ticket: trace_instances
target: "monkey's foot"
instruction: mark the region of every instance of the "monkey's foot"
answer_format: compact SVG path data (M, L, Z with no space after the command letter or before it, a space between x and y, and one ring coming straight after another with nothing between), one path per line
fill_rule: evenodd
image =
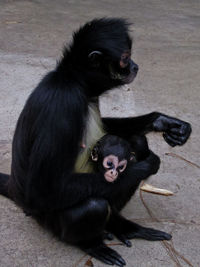
M89 254L91 256L101 261L106 264L111 265L116 265L120 267L122 267L127 264L126 263L122 257L115 251L112 249L108 247L103 243L101 243L93 247L87 248L82 247L82 250Z
M132 231L122 234L120 233L115 236L128 247L131 247L131 242L128 240L130 239L137 238L146 239L144 240L156 241L169 240L173 237L171 235L165 232L150 228L143 227L138 225L139 226L136 231L136 229Z
M170 240L172 237L171 235L165 232L158 230L150 228L142 227L141 225L141 227L137 233L128 234L128 236L126 236L130 239L131 238L142 238L147 240L156 241L166 240Z
M108 240L113 240L114 238L114 237L111 233L107 232L104 232L102 238L103 240L107 239Z

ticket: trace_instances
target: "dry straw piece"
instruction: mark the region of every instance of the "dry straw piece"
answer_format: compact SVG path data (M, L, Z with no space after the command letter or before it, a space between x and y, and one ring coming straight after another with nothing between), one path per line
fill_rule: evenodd
M175 194L173 192L168 190L155 187L149 184L145 184L141 186L140 189L146 192L157 194L168 196Z

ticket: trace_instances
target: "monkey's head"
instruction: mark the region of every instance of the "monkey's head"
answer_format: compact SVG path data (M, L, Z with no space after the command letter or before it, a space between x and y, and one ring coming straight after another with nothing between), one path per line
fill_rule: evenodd
M117 86L132 82L136 76L138 71L138 67L131 58L132 41L129 35L129 27L130 25L126 20L114 18L110 19L105 18L101 19L95 19L81 27L73 36L73 41L69 49L64 50L64 59L66 57L72 68L79 73L75 76L87 85L86 92L87 96L92 97L98 96L105 91Z
M129 143L124 140L116 136L110 135L105 135L105 136L101 138L93 149L91 153L91 156L92 160L97 162L98 166L98 170L103 173L106 181L110 182L114 182L120 175L122 173L125 171L129 162L133 160L133 156L131 153L131 149Z

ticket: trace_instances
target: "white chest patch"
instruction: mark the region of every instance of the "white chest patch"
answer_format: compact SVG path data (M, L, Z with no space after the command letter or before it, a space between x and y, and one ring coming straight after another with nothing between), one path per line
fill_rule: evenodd
M99 109L97 105L93 103L90 103L88 107L88 116L87 123L85 131L82 142L86 147L80 152L75 165L75 172L82 173L84 173L91 172L93 168L93 164L90 160L91 151L99 139L107 133L104 131Z

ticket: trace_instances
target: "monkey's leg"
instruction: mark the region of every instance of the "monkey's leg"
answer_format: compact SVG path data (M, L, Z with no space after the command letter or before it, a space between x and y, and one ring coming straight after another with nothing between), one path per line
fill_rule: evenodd
M124 175L123 179L119 180L120 188L119 197L112 199L112 195L110 200L111 206L111 214L108 222L105 229L112 233L120 240L128 246L131 246L129 239L136 238L142 238L148 240L167 240L171 239L171 235L161 231L149 228L143 227L124 218L120 216L119 212L126 204L130 199L138 187L141 180L146 179L152 174L156 173L159 167L160 161L158 157L150 151L150 156L148 156L146 161L141 161L134 163L128 167L127 171ZM127 184L132 178L135 183L136 184L132 183L131 187ZM153 169L155 166L154 172L149 173L148 168L149 170L150 165ZM122 183L124 180L124 184Z
M8 190L8 185L9 175L1 173L0 174L0 194L5 196L11 199L12 199L10 195L9 197Z
M105 237L104 233L105 227L110 215L110 210L107 200L95 198L91 198L87 200L66 211L63 218L66 223L66 229L67 230L63 229L64 235L62 239L73 244L77 246L90 255L107 264L112 265L116 265L122 267L126 264L122 257L115 251L104 244L103 239Z
M162 231L150 228L147 228L139 225L126 219L120 215L115 211L111 214L109 222L107 226L108 231L109 231L115 235L119 240L123 242L126 246L131 247L131 243L128 239L139 238L152 241L170 240L172 237L171 235Z

